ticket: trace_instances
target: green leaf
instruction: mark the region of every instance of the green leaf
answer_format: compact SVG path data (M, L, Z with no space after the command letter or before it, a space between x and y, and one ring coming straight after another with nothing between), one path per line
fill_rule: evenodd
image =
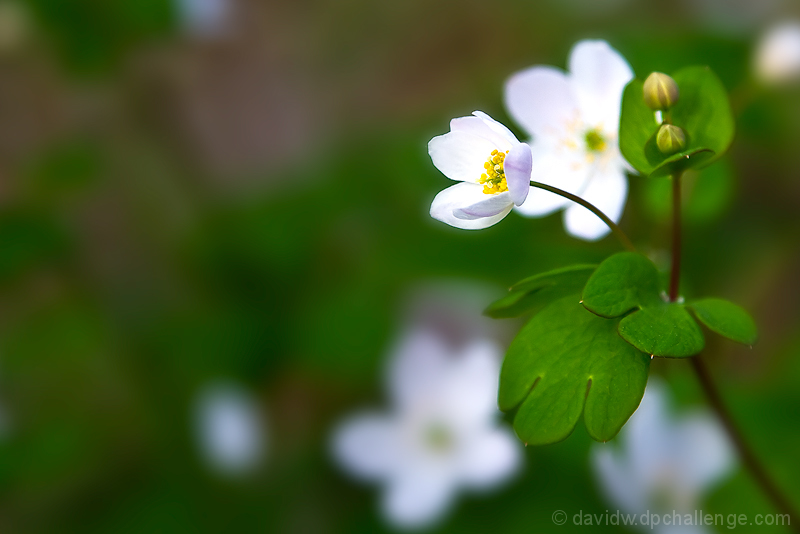
M640 254L632 252L624 252L613 255L601 263L589 279L583 291L583 303L589 310L598 315L609 318L618 317L646 302L659 301L659 278L657 270L650 260Z
M751 346L757 340L757 329L753 320L744 309L726 300L715 298L709 298L689 303L688 307L693 310L697 319L711 330L725 337L737 342Z
M532 276L521 281L510 288L509 294L488 306L483 314L495 318L503 318L516 317L526 313L537 311L550 302L571 294L578 295L582 289L592 272L596 269L596 265L579 264L550 271Z
M509 411L518 408L514 418L514 428L521 439L529 444L549 444L565 439L573 430L582 412L588 433L595 440L606 441L614 437L637 407L643 395L649 370L650 358L621 339L617 333L618 320L603 318L588 312L572 297L566 297L552 303L531 319L514 340L509 348L500 376L499 405L502 410Z
M685 131L687 138L687 148L679 154L665 155L660 152L655 144L655 136L660 126L654 111L647 107L643 98L643 81L636 79L631 81L624 90L621 112L619 142L621 152L631 165L645 176L662 176L705 167L722 156L731 143L734 133L734 120L725 88L714 73L706 67L694 66L685 68L672 75L680 89L680 99L674 107L664 114L664 118Z
M584 289L582 303L589 311L606 318L620 317L629 312L619 323L619 333L622 338L638 349L654 356L669 357L687 357L698 353L704 348L704 339L700 329L681 303L667 303L662 296L658 272L654 264L641 254L626 252L613 255L601 263L589 279Z
M734 195L735 183L730 163L725 158L700 171L689 170L682 177L682 216L685 224L699 224L706 223L720 216L730 205ZM645 181L642 200L645 204L645 212L654 220L658 221L671 217L672 199L671 186L671 180L667 178L656 178Z
M627 316L621 320L619 327L619 334L627 341L640 350L659 356L682 357L692 356L700 352L704 347L704 339L700 328L681 304L675 303L663 303L659 305L644 307L639 311Z

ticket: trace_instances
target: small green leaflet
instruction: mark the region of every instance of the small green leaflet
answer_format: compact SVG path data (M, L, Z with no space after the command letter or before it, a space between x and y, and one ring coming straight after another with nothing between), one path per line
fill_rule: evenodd
M726 301L718 299L707 299L685 304L678 302L668 302L660 288L657 268L649 259L637 253L623 252L612 256L602 262L589 279L583 291L583 304L589 311L607 318L621 317L618 330L621 337L638 349L655 356L668 357L688 357L699 353L704 347L704 337L698 325L686 309L691 308L700 321L714 331L735 341L750 344L756 337L755 325L744 310Z
M757 338L757 329L755 323L744 309L726 300L714 298L709 298L691 302L687 305L694 313L698 320L711 330L725 337L737 342L748 345L754 344Z
M563 440L571 434L582 413L588 433L595 440L606 441L614 437L638 406L643 395L649 371L650 357L622 340L617 333L619 319L604 319L585 310L575 294L553 302L532 318L513 341L504 360L500 378L499 405L504 412L516 409L514 427L519 437L528 444L547 444Z
M643 82L635 78L624 89L621 112L619 140L621 153L633 167L646 176L663 176L705 167L722 156L729 146L733 138L735 126L726 90L715 74L708 67L695 66L682 69L672 75L680 90L679 102L664 115L664 120L684 129L687 139L686 149L680 153L668 156L661 153L655 143L655 136L660 126L655 114L645 103L643 97Z
M484 311L485 315L495 318L504 318L517 317L526 313L535 313L549 303L555 300L570 294L579 294L590 276L597 266L595 265L578 264L546 272L529 277L512 286L506 296L493 303Z

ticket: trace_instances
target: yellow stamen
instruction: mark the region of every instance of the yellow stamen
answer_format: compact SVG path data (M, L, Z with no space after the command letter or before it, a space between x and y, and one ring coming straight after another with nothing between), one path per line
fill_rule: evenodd
M593 129L586 132L585 137L586 145L589 151L594 152L599 152L603 151L606 147L606 142L604 138L601 134L597 129Z
M479 183L484 185L483 193L488 194L492 194L504 192L508 190L506 178L504 172L504 160L508 151L502 152L494 149L484 164L485 173L479 178Z

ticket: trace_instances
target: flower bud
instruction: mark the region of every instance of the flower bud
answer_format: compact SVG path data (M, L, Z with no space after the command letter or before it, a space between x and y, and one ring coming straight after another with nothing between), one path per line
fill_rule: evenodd
M665 155L669 155L682 151L686 146L686 137L682 128L669 124L663 124L660 128L657 134L656 143L659 150Z
M648 107L654 110L666 110L673 106L678 102L679 96L679 89L677 84L674 79L667 75L659 72L653 72L647 78L644 83L643 90L644 101Z

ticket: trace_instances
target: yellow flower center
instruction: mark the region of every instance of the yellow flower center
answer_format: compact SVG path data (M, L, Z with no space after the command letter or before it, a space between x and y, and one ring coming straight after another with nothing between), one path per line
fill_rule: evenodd
M604 138L597 129L593 129L588 131L585 135L585 140L588 150L594 152L599 152L603 151L606 147L606 142Z
M484 168L486 172L480 176L479 183L484 185L483 193L487 194L494 194L508 191L506 179L504 172L504 159L508 151L504 153L497 150L493 150L489 158L484 164Z

